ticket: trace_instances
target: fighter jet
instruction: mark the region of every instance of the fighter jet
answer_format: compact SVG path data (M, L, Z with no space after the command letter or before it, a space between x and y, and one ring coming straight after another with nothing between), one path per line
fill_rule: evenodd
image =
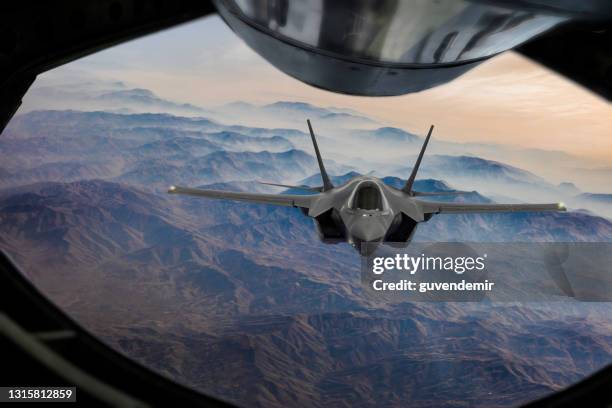
M363 255L371 254L380 243L386 242L396 246L407 245L411 240L419 223L427 221L435 214L459 214L480 213L566 211L565 206L561 203L545 204L485 204L438 202L419 199L418 197L467 193L462 191L448 192L419 192L413 190L413 185L434 127L430 128L411 173L402 189L398 189L387 185L378 178L370 176L356 176L341 186L334 186L325 168L311 123L307 120L309 130L321 175L323 185L319 187L299 186L271 183L263 183L304 191L308 194L268 194L241 192L232 192L174 186L169 187L168 193L282 206L297 207L306 215L314 219L320 238L324 243L335 244L341 242L347 242L352 245Z

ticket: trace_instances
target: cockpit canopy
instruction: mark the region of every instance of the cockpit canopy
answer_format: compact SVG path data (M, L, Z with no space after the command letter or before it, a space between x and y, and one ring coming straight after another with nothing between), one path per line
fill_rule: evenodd
M352 209L357 210L367 210L371 211L374 210L383 211L383 200L381 192L379 188L376 184L372 183L362 183L358 188L353 199Z

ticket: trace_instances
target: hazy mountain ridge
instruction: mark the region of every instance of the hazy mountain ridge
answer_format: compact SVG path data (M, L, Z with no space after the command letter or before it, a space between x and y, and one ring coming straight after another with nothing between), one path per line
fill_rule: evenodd
M121 106L126 106L132 109L139 108L149 112L157 110L164 112L174 112L186 114L198 115L209 114L207 110L189 103L184 103L180 104L160 98L151 91L147 89L137 88L132 89L117 90L104 93L93 98L97 102L107 102L113 105L117 104Z
M594 201L604 203L612 203L612 194L589 193L588 193L583 193L576 197L579 199L582 199Z
M365 142L375 142L390 143L400 145L406 147L406 144L416 143L421 144L425 140L421 137L401 129L392 127L381 127L373 130L358 130L351 133L351 135L359 140L363 140Z
M92 178L127 180L138 183L164 183L165 187L176 183L221 181L223 168L233 168L234 179L249 179L259 177L276 180L283 175L294 174L296 178L316 170L314 158L308 153L295 149L293 143L282 136L271 134L269 129L265 136L252 136L230 131L223 131L223 127L205 119L182 118L163 114L143 114L129 115L100 112L53 111L49 112L31 112L13 121L0 141L0 156L16 170L7 170L1 175L0 185L7 186L45 180L44 174L48 175L47 181L68 181ZM347 169L330 161L330 169ZM103 154L107 155L104 165L90 162L98 162ZM266 162L279 164L275 167L266 167Z
M129 88L125 83L119 82L110 83L98 81L90 83L73 83L68 86L54 86L36 87L32 89L28 96L36 109L47 109L51 108L74 109L99 110L111 111L117 109L117 105L121 109L133 112L160 112L187 115L199 115L210 114L210 110L188 103L179 103L160 97L150 90L141 88Z
M344 110L332 107L323 108L305 102L283 101L279 101L274 103L263 105L257 105L241 102L227 104L216 109L221 118L228 118L232 116L240 117L242 121L251 121L277 123L277 122L290 123L297 121L304 123L306 118L311 119L315 125L323 126L362 127L371 127L377 125L376 121L358 112Z
M488 180L518 183L527 183L544 185L548 184L545 180L527 171L502 163L477 157L465 156L429 155L423 165L423 173L432 174L451 174L457 177L480 177Z

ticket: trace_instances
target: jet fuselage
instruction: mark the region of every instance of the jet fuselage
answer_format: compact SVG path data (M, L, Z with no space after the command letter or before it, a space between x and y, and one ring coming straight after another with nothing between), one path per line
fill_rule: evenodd
M323 242L330 243L347 242L359 249L362 243L378 243L386 241L408 242L413 235L418 221L426 221L416 202L406 193L388 186L376 177L364 176L359 176L352 179L343 185L322 193L320 198L307 213L315 219L318 227L318 231ZM324 213L317 214L318 208L328 208Z

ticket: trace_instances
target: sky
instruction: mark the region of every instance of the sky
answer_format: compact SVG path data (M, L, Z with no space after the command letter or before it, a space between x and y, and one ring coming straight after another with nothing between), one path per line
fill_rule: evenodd
M238 100L261 104L284 100L304 101L323 106L339 106L357 109L389 126L395 126L419 133L426 130L432 123L436 125L436 136L442 139L461 142L491 142L521 147L563 151L592 159L595 167L612 167L612 105L565 79L515 53L505 53L486 62L452 82L423 92L396 97L359 97L336 94L306 85L277 70L244 44L217 16L203 19L117 46L82 59L43 75L46 80L73 81L92 76L105 80L116 79L135 87L147 88L164 98L211 107Z

